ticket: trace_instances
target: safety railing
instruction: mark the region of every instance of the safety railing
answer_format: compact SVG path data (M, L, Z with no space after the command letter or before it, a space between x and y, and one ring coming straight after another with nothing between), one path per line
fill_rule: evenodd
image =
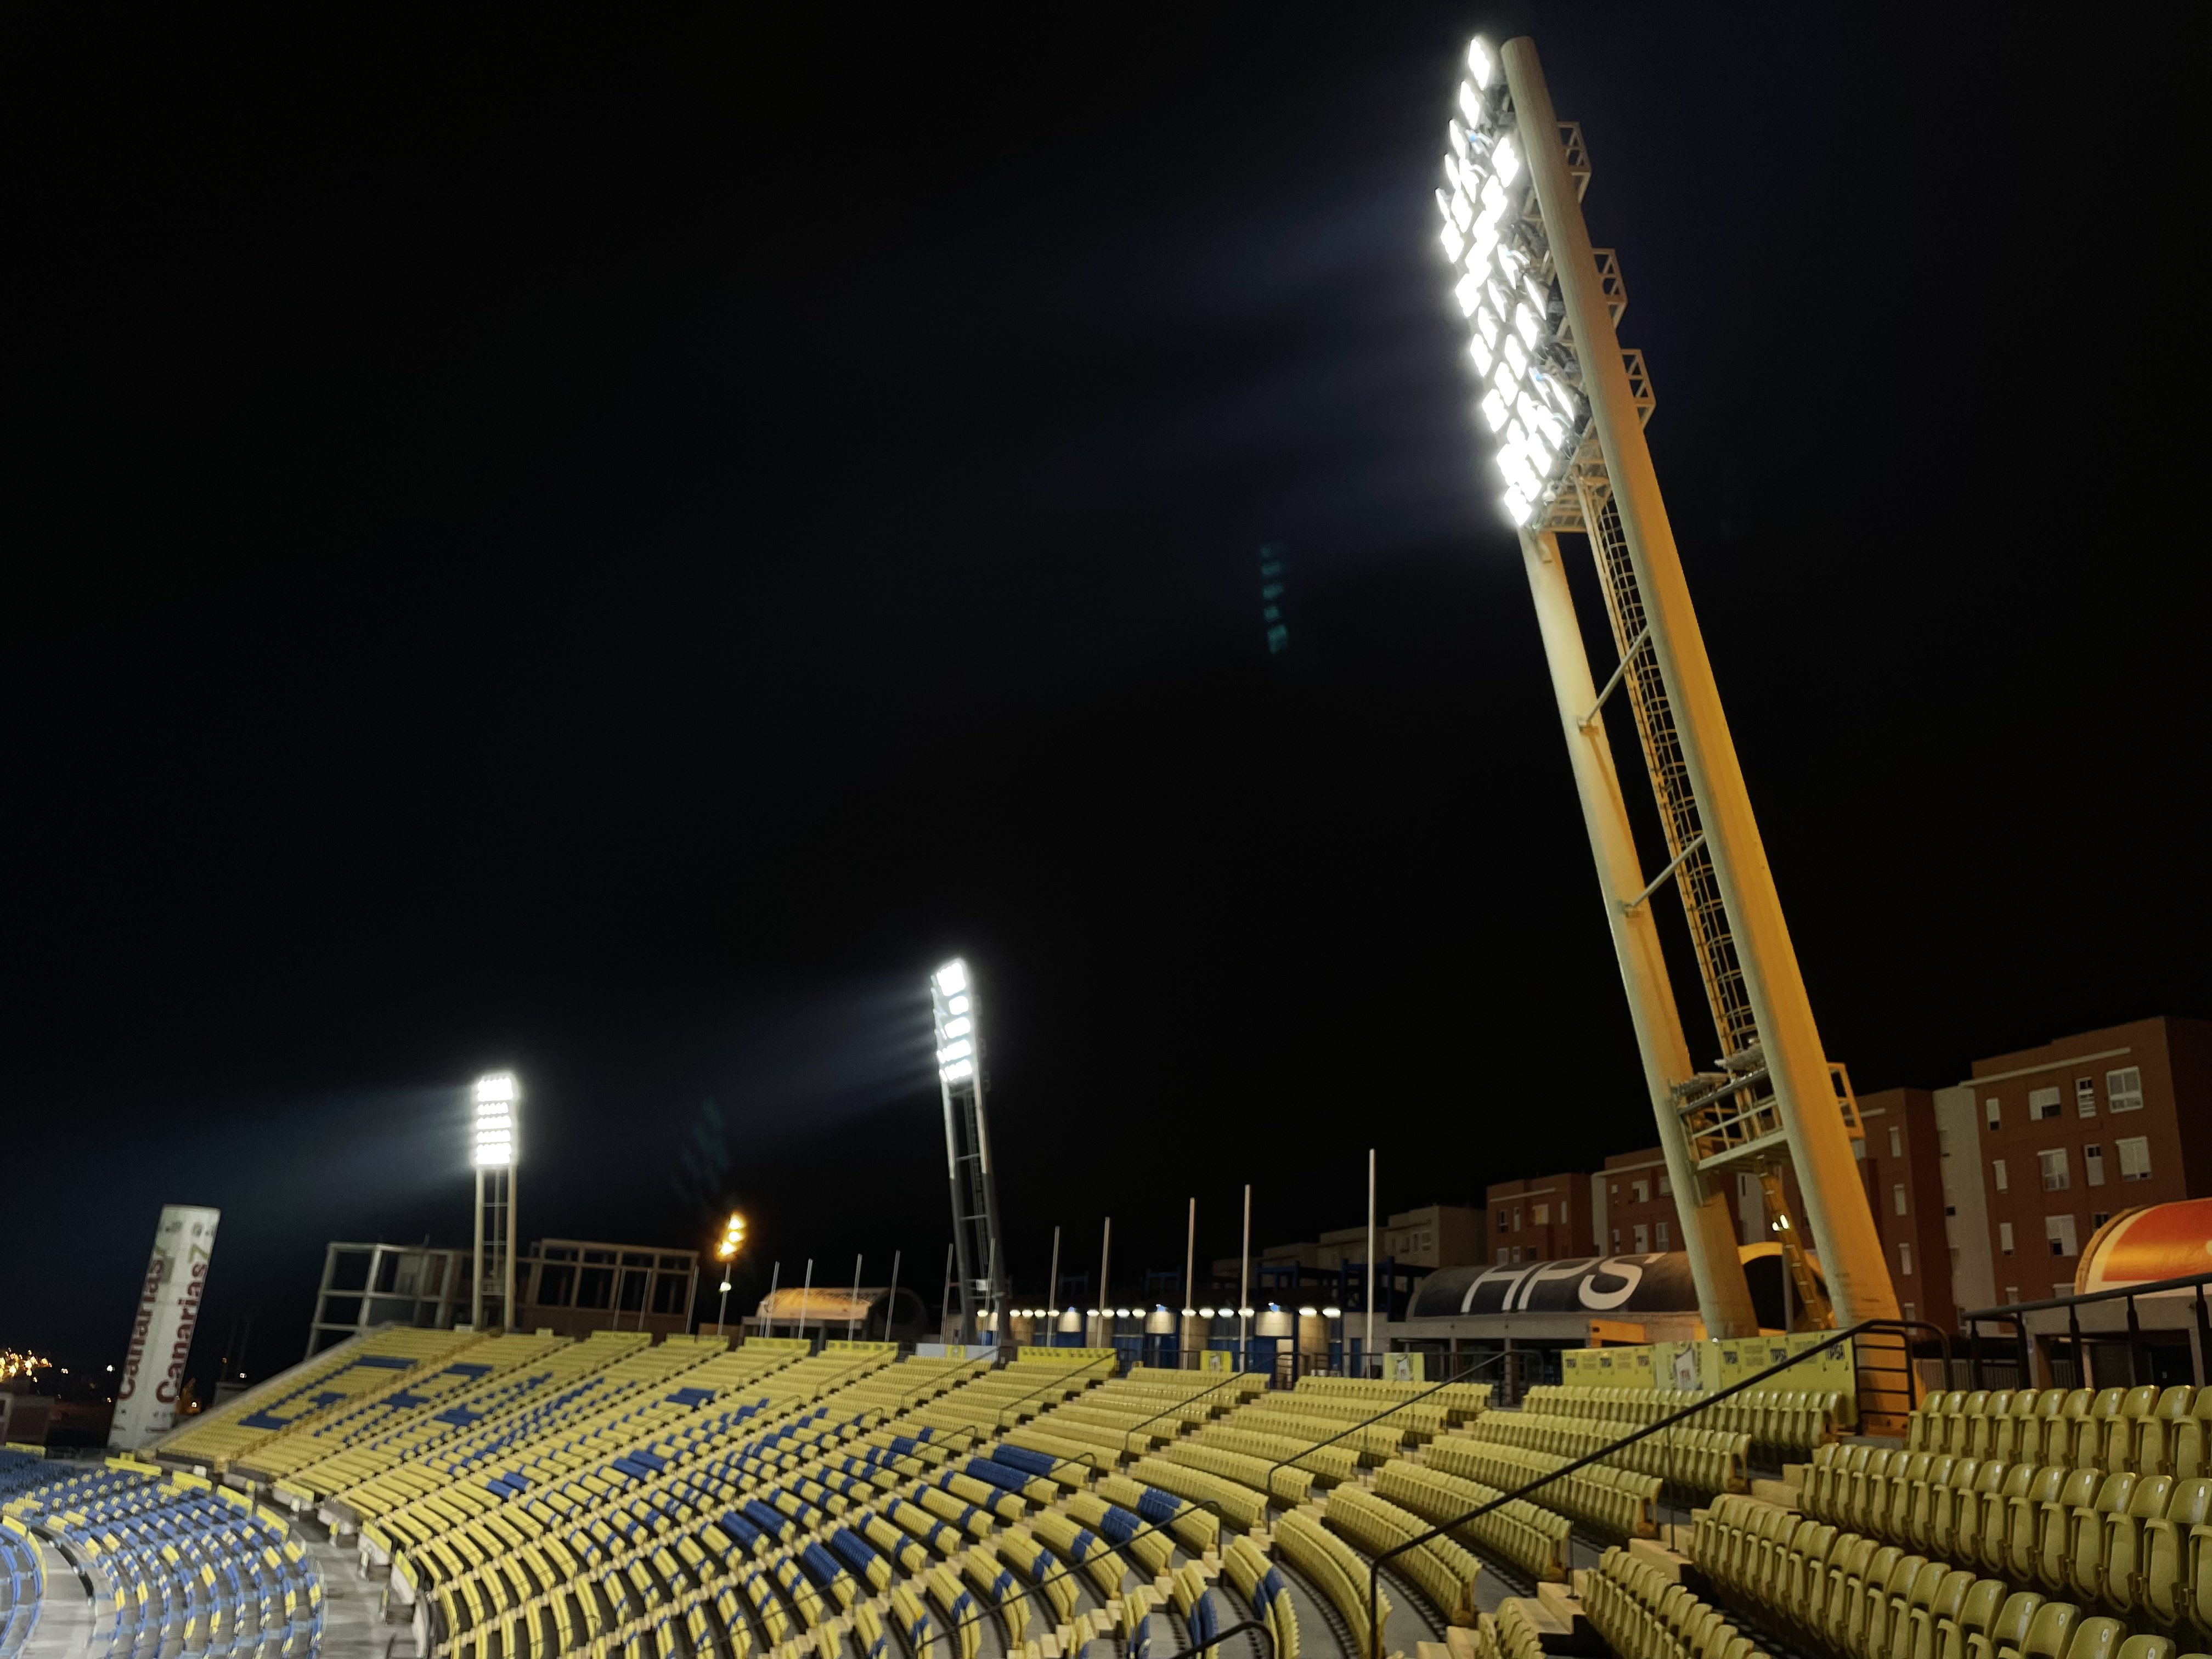
M2033 1346L2027 1315L2065 1310L2073 1371L2072 1386L2090 1386L2087 1360L2087 1340L2118 1333L2081 1329L2080 1310L2116 1301L2124 1303L2129 1387L2148 1379L2149 1352L2136 1304L2139 1298L2193 1290L2191 1303L2196 1340L2191 1346L2192 1380L2200 1386L2209 1381L2205 1369L2212 1364L2212 1312L2208 1312L2206 1286L2212 1284L2212 1273L2182 1276L2063 1297L1966 1311L1960 1316L1968 1336L1968 1365L1972 1388L1983 1388L1985 1367L2017 1365L2018 1375L2010 1386L2036 1387ZM1984 1357L1981 1326L1985 1323L2010 1324L2012 1355Z
M1922 1321L1874 1321L1856 1323L1765 1369L1717 1390L1680 1411L1639 1427L1595 1451L1573 1459L1527 1483L1381 1553L1370 1561L1367 1592L1368 1626L1373 1650L1365 1659L1383 1659L1382 1633L1376 1626L1380 1577L1383 1565L1394 1558L1442 1537L1508 1504L1525 1498L1547 1486L1616 1455L1621 1449L1679 1425L1727 1398L1753 1387L1844 1342L1873 1333L1894 1333L1910 1342L1911 1331L1928 1331L1944 1340L1948 1364L1948 1339L1940 1328ZM1917 1391L1910 1396L1917 1406Z

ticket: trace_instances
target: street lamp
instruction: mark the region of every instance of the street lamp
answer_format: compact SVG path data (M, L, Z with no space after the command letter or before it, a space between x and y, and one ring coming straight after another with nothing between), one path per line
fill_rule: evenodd
M516 1133L520 1095L519 1083L511 1071L481 1075L472 1089L475 1110L473 1156L476 1185L471 1324L479 1332L484 1328L487 1278L496 1279L500 1324L507 1329L514 1327L515 1240L514 1177L518 1158ZM487 1245L492 1265L487 1268Z
M740 1212L732 1212L727 1218L723 1235L715 1250L716 1259L723 1265L720 1285L720 1303L718 1310L717 1336L724 1334L727 1297L732 1288L730 1278L730 1264L744 1245L746 1223Z

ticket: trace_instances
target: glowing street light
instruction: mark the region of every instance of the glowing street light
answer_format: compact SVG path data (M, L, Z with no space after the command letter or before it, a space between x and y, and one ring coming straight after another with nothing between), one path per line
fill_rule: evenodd
M728 1218L715 1251L716 1259L723 1264L720 1285L720 1304L718 1312L717 1335L723 1334L726 1312L726 1298L732 1288L729 1265L744 1245L746 1224L741 1213L733 1211Z

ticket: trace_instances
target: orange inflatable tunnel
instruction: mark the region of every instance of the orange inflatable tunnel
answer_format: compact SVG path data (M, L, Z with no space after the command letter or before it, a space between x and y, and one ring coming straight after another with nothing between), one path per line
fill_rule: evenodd
M2076 1267L2076 1294L2124 1288L2133 1285L2212 1273L2212 1197L2134 1208L2118 1212L2093 1235Z

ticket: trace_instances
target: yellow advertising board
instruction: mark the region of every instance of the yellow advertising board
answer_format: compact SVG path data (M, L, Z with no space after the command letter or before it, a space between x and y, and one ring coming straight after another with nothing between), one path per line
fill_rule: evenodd
M1564 1351L1561 1356L1563 1384L1571 1388L1651 1388L1657 1386L1654 1379L1654 1347L1650 1345L1630 1346L1618 1346Z
M1211 1375L1226 1375L1233 1373L1239 1368L1235 1364L1236 1355L1228 1350L1208 1349L1199 1352L1199 1369L1201 1373Z
M1426 1382L1426 1354L1419 1352L1392 1352L1382 1354L1382 1375L1386 1380L1395 1382Z

